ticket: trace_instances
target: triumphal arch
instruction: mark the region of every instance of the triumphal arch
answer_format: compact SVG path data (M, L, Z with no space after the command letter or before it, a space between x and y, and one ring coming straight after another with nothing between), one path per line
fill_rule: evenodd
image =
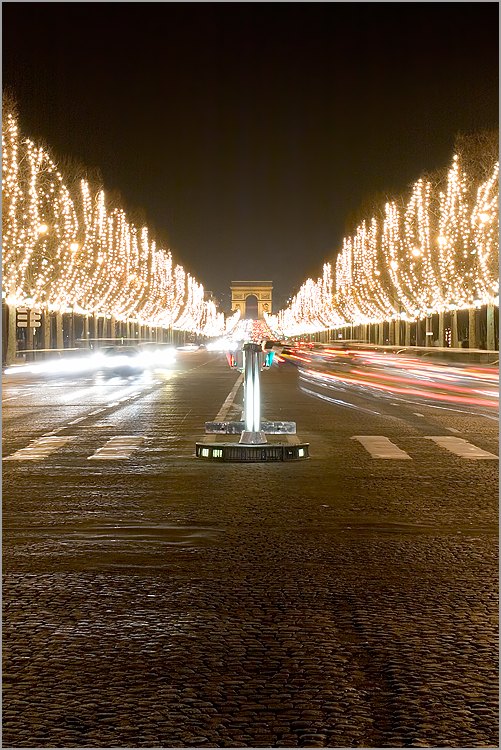
M272 314L272 295L273 283L270 281L231 281L231 307L232 311L240 310L242 318L262 319L264 312Z

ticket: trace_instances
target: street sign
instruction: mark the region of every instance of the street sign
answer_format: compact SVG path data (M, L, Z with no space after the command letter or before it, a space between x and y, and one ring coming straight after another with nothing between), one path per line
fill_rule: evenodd
M36 328L41 326L41 314L42 313L31 310L29 314L29 326L33 328Z
M22 328L37 328L41 326L41 313L33 310L28 310L27 307L18 307L16 313L16 321L17 327Z
M23 328L28 327L28 323L29 313L27 307L18 307L16 313L17 322L17 327Z

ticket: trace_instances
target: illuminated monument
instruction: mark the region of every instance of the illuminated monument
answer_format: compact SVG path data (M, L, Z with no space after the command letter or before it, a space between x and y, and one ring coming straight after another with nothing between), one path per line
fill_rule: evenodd
M272 295L273 283L270 281L231 281L231 307L232 311L240 310L242 318L262 319L264 312L272 314Z

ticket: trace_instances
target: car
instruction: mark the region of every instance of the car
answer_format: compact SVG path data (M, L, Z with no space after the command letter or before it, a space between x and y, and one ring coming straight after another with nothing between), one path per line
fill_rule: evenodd
M119 376L124 377L128 377L140 374L145 370L144 358L141 352L137 347L131 346L110 346L99 349L95 355L99 370L104 376L109 377Z

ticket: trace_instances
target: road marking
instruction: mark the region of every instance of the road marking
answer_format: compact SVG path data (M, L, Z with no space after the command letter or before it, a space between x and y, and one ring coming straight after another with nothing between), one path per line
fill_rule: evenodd
M88 457L88 460L123 460L129 458L132 453L145 439L141 436L115 436L107 441L104 446L96 450L94 454Z
M44 436L33 441L26 447L19 450L13 454L3 459L4 461L13 460L42 460L52 453L57 450L68 442L74 439L74 436Z
M424 415L420 413L412 413L416 416L420 417L424 417Z
M363 446L371 455L373 458L384 459L412 460L411 456L410 456L387 438L383 436L352 436L351 439L359 441Z
M69 425L73 425L78 423L82 421L87 418L84 416L82 416L68 423Z
M452 427L447 427L446 429L451 432L460 434L460 430L457 429Z
M232 389L223 403L221 408L216 416L212 421L216 422L220 421L224 421L231 407L236 396L236 394L243 380L243 373L241 373L237 379Z
M461 457L469 459L483 459L498 460L497 456L476 446L461 438L450 436L425 436L425 438L433 441L437 444L449 451Z

